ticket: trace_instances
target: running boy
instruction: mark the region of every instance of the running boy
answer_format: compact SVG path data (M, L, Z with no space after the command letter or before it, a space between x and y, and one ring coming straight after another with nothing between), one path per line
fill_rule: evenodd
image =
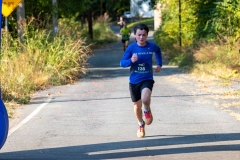
M138 122L137 137L141 138L145 136L145 124L149 125L153 122L153 117L150 106L151 96L152 91L154 82L153 77L152 59L152 55L155 54L156 60L156 65L155 72L160 72L162 65L162 56L160 48L154 43L146 41L148 36L149 28L144 24L137 24L134 29L134 33L136 41L127 48L120 62L120 67L130 67L129 88L131 97L134 107L134 111L136 118ZM143 108L145 119L145 121L143 120L142 107L143 103Z
M127 23L124 23L124 27L120 30L120 35L122 35L122 41L123 47L124 53L127 47L128 47L129 39L129 38L131 34L131 30L127 27Z

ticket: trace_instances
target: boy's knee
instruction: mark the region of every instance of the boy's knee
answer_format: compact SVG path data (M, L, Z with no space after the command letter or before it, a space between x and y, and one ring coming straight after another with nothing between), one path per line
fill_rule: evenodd
M139 100L138 102L134 102L133 104L135 108L140 109L142 108L142 104Z
M142 103L145 104L149 104L150 102L150 98L148 97L142 97Z

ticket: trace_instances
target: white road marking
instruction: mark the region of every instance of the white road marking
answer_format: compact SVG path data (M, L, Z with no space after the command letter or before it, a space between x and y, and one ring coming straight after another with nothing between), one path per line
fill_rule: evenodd
M9 136L22 126L30 120L39 112L40 112L40 110L50 102L52 98L52 96L51 96L44 102L46 103L43 103L38 107L29 115L24 119L17 125L15 126L10 130L9 129L8 136Z

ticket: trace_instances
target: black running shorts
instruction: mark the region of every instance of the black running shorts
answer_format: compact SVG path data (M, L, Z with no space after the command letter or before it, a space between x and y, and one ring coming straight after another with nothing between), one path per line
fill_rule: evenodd
M129 39L127 40L123 40L122 38L122 43L126 43L124 42L129 41Z
M141 91L145 88L149 88L152 92L154 81L155 80L147 80L143 81L137 84L133 84L129 83L129 88L132 101L132 102L136 102L141 99Z

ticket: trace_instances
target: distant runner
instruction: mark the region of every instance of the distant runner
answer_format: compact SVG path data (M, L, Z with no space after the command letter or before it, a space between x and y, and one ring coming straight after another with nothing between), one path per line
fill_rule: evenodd
M120 28L120 31L124 26L125 20L124 22L123 17L120 17L120 19L118 23L116 24L119 24Z
M131 97L134 107L134 112L138 122L137 137L141 138L145 136L145 124L149 125L153 122L153 117L150 106L151 96L152 91L154 82L153 77L152 59L152 55L155 54L157 67L155 68L155 72L160 72L162 65L162 56L161 52L160 47L153 43L146 41L148 36L149 28L144 24L137 24L134 29L134 33L136 40L133 44L129 45L120 61L120 67L130 67L129 88ZM145 121L143 120L142 107L143 103L143 108L145 119Z
M120 30L120 35L122 35L122 41L123 47L124 53L127 47L128 47L130 35L131 35L131 30L127 27L127 23L124 23L124 27Z

